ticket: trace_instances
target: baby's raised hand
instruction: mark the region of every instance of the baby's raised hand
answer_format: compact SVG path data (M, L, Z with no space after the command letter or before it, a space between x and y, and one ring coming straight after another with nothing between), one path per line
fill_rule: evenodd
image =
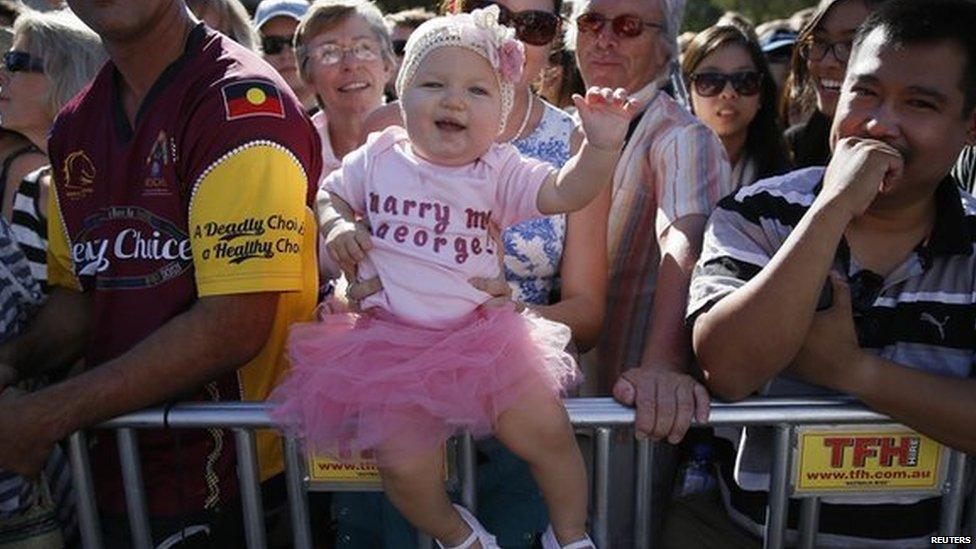
M608 88L591 87L587 91L585 97L578 94L573 94L573 100L579 113L582 124L582 128L588 143L600 149L619 151L623 146L626 136L629 123L638 110L638 106L627 94L623 88L612 89Z

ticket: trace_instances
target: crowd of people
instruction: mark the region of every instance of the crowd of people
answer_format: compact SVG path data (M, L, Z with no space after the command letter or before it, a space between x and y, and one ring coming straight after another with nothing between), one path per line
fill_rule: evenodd
M633 431L612 441L622 457L635 437L669 443L679 460L707 445L714 489L678 493L656 515L664 547L760 547L770 478L771 435L762 428L688 429L707 421L713 397L847 395L948 446L976 454L976 198L976 3L972 0L823 0L788 19L760 23L730 12L701 32L681 34L684 0L444 0L439 10L385 13L370 0L262 0L250 9L238 0L0 0L0 348L0 546L63 547L79 543L63 439L124 412L180 402L269 401L281 428L321 455L375 457L385 492L310 495L316 546L351 548L415 546L422 532L444 547L595 548L587 533L588 486L584 463L560 397L609 396L636 409ZM139 431L153 545L160 547L238 547L244 544L233 440L227 429ZM938 532L940 497L864 495L823 499L817 546L925 548ZM111 431L92 431L92 458L103 537L107 547L131 546L117 447ZM269 541L276 547L290 544L280 437L261 431L257 443ZM477 435L477 513L459 506L443 487L443 442L462 428ZM628 515L633 465L625 460L612 470L613 515ZM611 547L633 546L630 528L614 528Z

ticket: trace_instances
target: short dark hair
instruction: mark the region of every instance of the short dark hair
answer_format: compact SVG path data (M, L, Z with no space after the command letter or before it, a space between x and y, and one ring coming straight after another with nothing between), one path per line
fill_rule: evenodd
M870 15L860 27L854 41L855 48L859 47L868 35L879 29L883 31L887 42L897 47L948 42L958 45L966 56L960 87L964 94L963 114L968 116L976 105L976 0L927 0L923 3L916 0L892 0Z

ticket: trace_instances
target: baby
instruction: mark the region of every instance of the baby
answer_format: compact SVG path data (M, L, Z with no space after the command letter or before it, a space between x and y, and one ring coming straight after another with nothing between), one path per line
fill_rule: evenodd
M576 156L557 172L548 164L521 157L513 146L494 143L512 106L513 84L519 80L525 56L512 30L497 24L497 7L427 21L411 35L397 82L405 128L393 127L370 137L365 145L345 157L342 168L325 179L319 205L335 208L346 220L348 232L337 239L350 254L365 256L357 274L364 279L378 276L384 289L362 301L363 313L328 314L321 322L294 327L289 343L293 371L274 393L276 419L315 450L338 457L363 450L374 450L387 496L410 522L436 539L440 547L497 547L495 540L465 508L451 505L442 482L444 440L463 429L478 437L492 435L529 464L547 504L552 524L542 539L544 548L594 548L586 533L587 483L583 462L559 394L578 377L574 360L564 350L571 339L568 327L510 307L483 307L491 297L468 284L469 278L497 276L500 262L488 226L505 227L531 218L577 210L589 203L610 179L636 107L622 90L594 89L574 98L586 138ZM363 221L370 227L368 237L355 228Z

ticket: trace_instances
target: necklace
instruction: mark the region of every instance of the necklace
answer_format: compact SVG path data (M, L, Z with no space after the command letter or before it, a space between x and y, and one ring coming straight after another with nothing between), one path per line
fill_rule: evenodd
M519 128L515 135L508 142L513 142L519 139L519 138L527 128L529 120L530 120L534 105L532 99L533 99L531 90L528 87L526 93L527 101L526 112Z

